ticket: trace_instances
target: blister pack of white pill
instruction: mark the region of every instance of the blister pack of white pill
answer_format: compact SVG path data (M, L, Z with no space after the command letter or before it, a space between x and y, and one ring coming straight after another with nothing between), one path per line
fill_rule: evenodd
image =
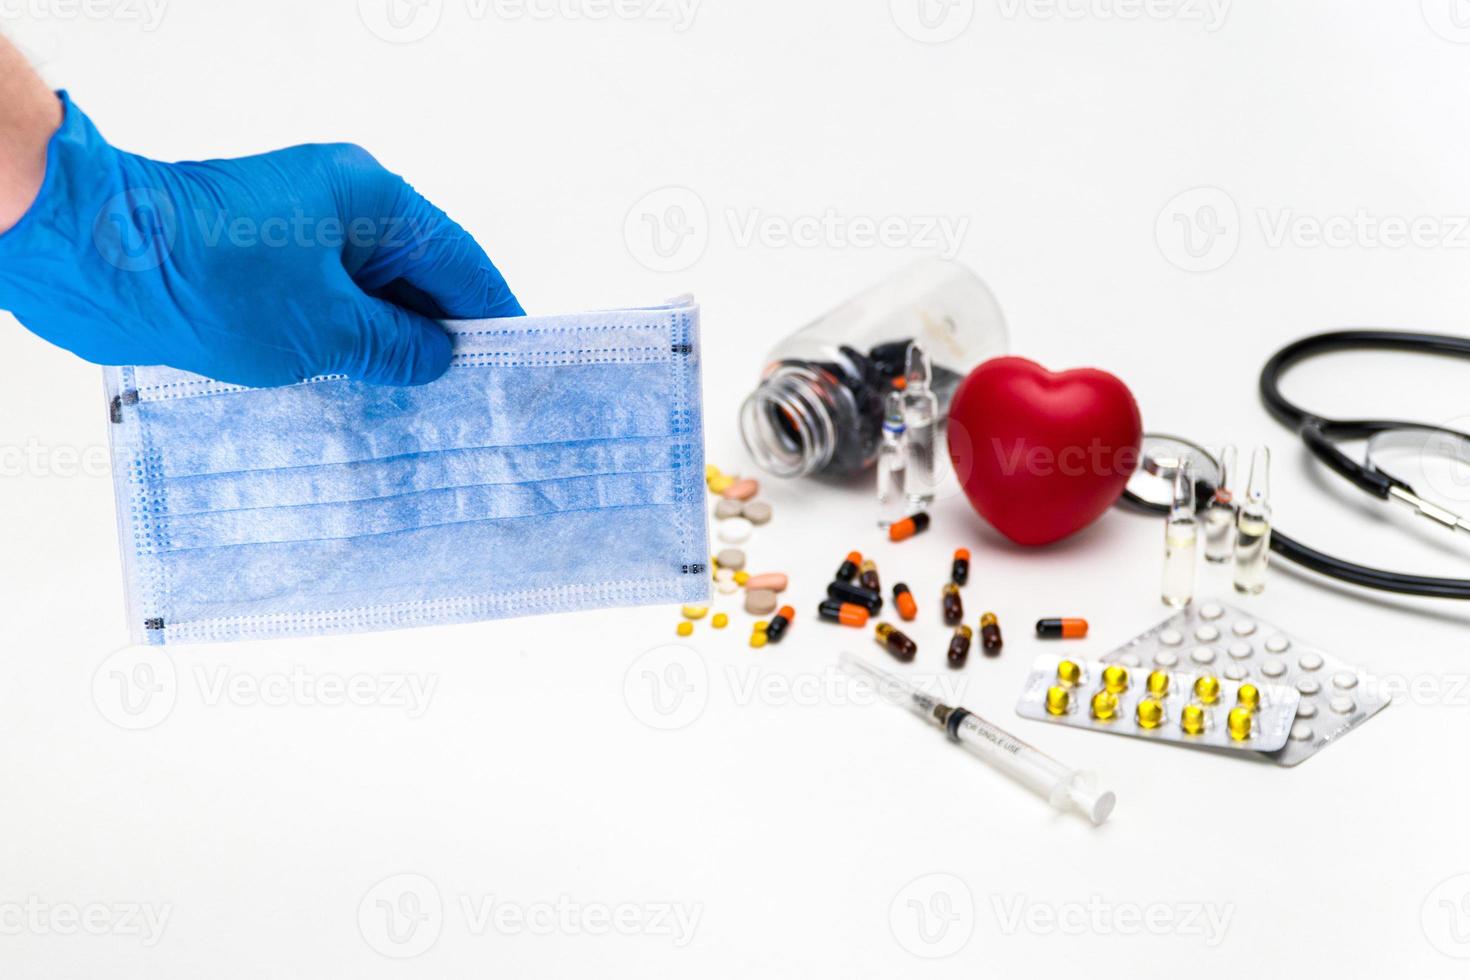
M1016 707L1021 717L1158 741L1237 751L1272 752L1285 746L1300 703L1300 692L1288 687L1224 679L1208 670L1097 663L1044 654L1034 662Z
M1388 706L1389 700L1371 676L1358 667L1329 654L1304 639L1218 600L1205 600L1186 607L1147 632L1103 657L1104 661L1130 666L1171 668L1182 664L1193 670L1214 669L1225 679L1294 688L1301 697L1286 745L1277 751L1264 753L1267 759L1284 766L1296 766Z

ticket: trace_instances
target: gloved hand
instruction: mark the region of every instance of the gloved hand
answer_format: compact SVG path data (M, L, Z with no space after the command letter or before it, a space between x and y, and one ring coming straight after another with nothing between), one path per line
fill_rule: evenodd
M94 363L164 364L225 382L270 387L329 373L378 384L422 384L437 378L450 365L450 340L432 318L480 318L524 315L521 307L486 254L464 230L360 148L349 145L305 145L241 159L165 164L114 149L62 93L65 120L49 144L45 181L31 210L0 238L0 304L32 331Z

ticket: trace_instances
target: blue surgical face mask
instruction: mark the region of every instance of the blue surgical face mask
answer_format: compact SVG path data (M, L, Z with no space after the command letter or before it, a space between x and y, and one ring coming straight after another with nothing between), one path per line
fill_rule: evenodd
M697 306L677 303L668 307L556 317L448 323L456 349L449 373L431 385L396 389L328 378L277 389L243 389L157 366L106 369L129 619L136 643L202 642L376 630L623 605L706 601L709 595Z

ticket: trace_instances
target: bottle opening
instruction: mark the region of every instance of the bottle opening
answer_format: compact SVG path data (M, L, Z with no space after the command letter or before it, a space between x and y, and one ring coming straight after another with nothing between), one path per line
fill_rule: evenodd
M772 373L746 400L741 409L741 431L746 447L760 467L776 476L791 477L808 475L825 467L831 460L835 444L835 427L826 394L826 384L816 373L801 367L785 366Z

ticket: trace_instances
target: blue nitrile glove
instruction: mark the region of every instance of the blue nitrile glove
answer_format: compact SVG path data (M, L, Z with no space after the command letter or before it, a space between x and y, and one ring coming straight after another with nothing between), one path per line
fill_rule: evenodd
M523 315L521 307L488 256L464 230L360 148L343 144L298 146L247 158L166 164L116 150L62 92L65 121L49 143L45 181L33 206L0 240L0 305L39 336L101 364L164 364L230 383L270 387L329 373L378 384L422 384L447 370L451 352L448 337L433 320Z

